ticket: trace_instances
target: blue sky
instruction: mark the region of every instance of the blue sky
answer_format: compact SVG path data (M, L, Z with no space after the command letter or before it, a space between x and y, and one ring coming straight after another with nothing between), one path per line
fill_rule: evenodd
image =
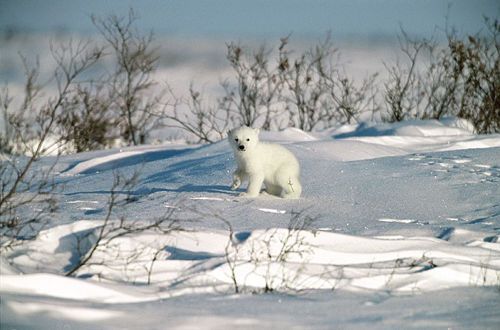
M336 37L353 37L364 38L393 36L398 33L400 25L409 33L424 36L430 36L437 26L444 27L448 14L450 24L464 32L476 32L481 28L483 14L498 18L500 10L500 2L495 0L339 0L332 1L320 0L303 1L297 0L255 0L251 1L227 0L144 0L140 1L126 0L0 0L0 30L13 29L44 32L56 30L84 33L91 33L95 31L89 19L90 14L106 15L112 13L125 14L130 6L135 8L141 17L139 24L140 28L151 29L158 34L170 34L188 37L259 37L279 37L290 33L304 37L322 35L329 30Z

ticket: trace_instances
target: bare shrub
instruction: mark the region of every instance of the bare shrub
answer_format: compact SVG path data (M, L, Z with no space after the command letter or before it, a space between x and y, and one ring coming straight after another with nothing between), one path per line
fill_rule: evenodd
M281 80L286 89L281 96L285 103L290 116L290 125L308 131L323 129L336 125L357 122L360 116L367 111L375 112L379 108L375 103L375 93L374 84L376 75L371 76L363 81L359 87L351 78L341 73L341 69L336 60L337 51L329 36L323 41L319 42L315 47L304 53L294 60L290 57L291 52L285 50L288 39L282 39L279 55L279 68Z
M265 231L261 236L251 239L251 243L245 243L246 246L239 240L229 221L220 216L216 217L225 223L229 231L229 238L225 250L225 259L230 271L230 277L236 294L249 289L253 292L269 293L275 291L296 291L296 287L301 276L306 262L303 258L312 251L312 247L306 241L306 232L311 232L311 226L315 219L300 212L293 212L284 234L282 229L272 229ZM242 277L239 273L240 269L248 266L252 268L252 275L262 279L263 286L250 288L245 282L246 276ZM304 263L294 271L289 272L284 268L285 264L292 262L298 258L303 259Z
M414 119L440 119L446 116L454 116L472 121L477 133L492 133L500 131L500 102L498 97L500 72L499 47L498 38L500 29L498 21L485 19L486 33L460 38L454 32L446 31L447 44L443 45L431 39L414 40L402 30L399 40L401 51L404 57L395 64L386 64L387 76L380 91L377 87L377 73L357 83L344 72L336 59L337 51L328 37L306 52L296 55L288 49L288 37L282 39L276 52L262 46L255 51L234 43L229 44L227 57L235 76L222 84L224 95L220 98L217 106L201 106L200 93L191 91L190 99L182 114L175 112L169 116L183 129L198 137L199 141L212 142L223 137L225 129L243 125L262 127L269 130L296 127L306 131L319 130L341 124L350 124L373 117L380 111L382 120L392 122ZM195 118L195 124L187 124L188 118Z
M326 109L328 101L326 97L327 89L323 76L328 71L332 69L324 67L332 63L324 63L335 51L326 44L320 45L314 49L301 55L295 61L290 57L290 53L286 48L288 41L287 39L282 39L282 43L279 49L279 66L280 78L286 89L283 96L289 116L290 125L306 131L311 131L320 123L326 119L327 113Z
M95 24L101 27L101 31L114 50L117 62L117 69L109 75L92 79L87 73L105 56L104 49L89 41L70 41L65 44L49 45L56 67L50 78L50 84L44 85L40 83L40 63L30 64L25 57L21 57L25 72L24 95L20 107L15 109L7 86L0 93L0 109L5 130L0 134L1 167L0 204L1 247L5 248L21 240L34 238L44 225L48 215L56 209L56 202L53 193L57 187L53 180L53 169L57 162L57 158L48 161L35 170L34 166L44 154L66 151L87 151L109 146L116 135L115 125L121 126L121 133L131 144L144 143L146 132L155 125L157 117L152 114L160 104L158 97L144 95L155 85L151 77L157 58L151 49L152 37L141 37L133 27L136 15L131 11L127 20L113 16L105 20L94 19ZM44 94L46 86L56 88Z
M274 129L284 126L278 124L276 119L281 114L277 107L281 83L277 75L276 68L270 64L270 50L263 46L255 52L250 54L245 51L243 46L231 42L227 47L227 53L226 57L235 75L234 80L226 80L220 83L224 95L217 100L216 104L209 104L205 101L201 92L191 85L187 99L181 99L170 93L174 101L166 104L162 115L165 126L179 128L187 132L196 138L198 142L206 142L213 143L225 137L227 130L244 125L249 126L261 126L267 129Z
M71 144L76 152L80 152L103 149L111 146L114 139L118 138L117 133L113 128L114 119L111 110L111 99L108 95L104 95L103 89L95 86L100 84L93 83L88 86L77 86L74 92L64 105L66 112L56 120L60 130L60 134L67 142Z
M195 138L195 143L213 143L223 139L232 121L230 111L222 111L216 106L207 103L204 99L202 93L198 91L191 85L187 99L182 99L176 96L169 89L170 99L169 103L165 103L160 117L165 127L178 128L187 132Z
M50 164L41 171L34 171L32 165L36 162L32 155L31 157L19 157L0 160L0 177L2 178L0 186L0 250L9 249L22 242L36 238L40 230L42 230L49 220L49 216L57 210L57 203L54 197L56 186L53 181L52 171L54 163Z
M403 63L399 62L391 66L386 64L386 68L389 76L388 80L384 83L385 93L384 97L388 108L388 113L383 119L390 122L395 122L409 119L418 118L419 114L418 110L423 100L423 95L420 91L420 81L418 77L417 66L420 54L425 45L425 42L417 42L411 39L403 31L399 41L402 53L405 55L407 62Z
M318 130L341 124L357 122L362 114L377 111L375 84L376 74L358 84L341 72L335 58L337 51L328 37L311 49L296 56L288 49L289 37L281 39L276 52L264 46L254 50L239 44L231 43L227 45L227 58L235 76L220 83L224 95L218 99L217 106L210 106L203 101L201 93L191 87L188 101L170 103L163 116L171 123L169 126L180 128L195 136L200 142L213 142L224 137L228 129L244 125L251 127L261 127L268 130L276 130L288 127L296 127L306 131Z
M450 70L456 75L461 77L463 85L462 95L459 98L458 111L457 116L468 119L474 124L475 128L478 133L495 133L500 132L500 44L499 40L500 34L500 24L496 18L493 22L485 18L485 24L488 30L488 35L484 36L468 36L466 40L459 40L455 37L449 37L449 45L450 55L453 60Z
M43 98L38 80L39 74L39 63L30 66L25 58L21 58L25 68L26 77L23 100L19 109L11 109L12 100L6 88L0 95L5 128L5 133L2 138L2 153L11 153L1 155L0 165L0 216L1 248L7 248L19 241L34 238L45 223L46 216L56 209L53 193L56 187L53 181L53 170L58 158L46 162L41 168L34 169L34 165L40 161L40 157L52 151L55 147L59 148L65 144L65 139L57 135L58 129L58 118L65 116L66 110L64 106L73 94L79 83L78 79L102 57L102 49L90 47L88 43L79 43L75 44L71 42L67 45L57 49L52 48L52 54L58 65L53 75L57 89L55 96ZM32 206L32 212L24 212L23 207Z
M264 293L276 291L296 291L297 284L307 262L306 256L312 252L312 246L306 240L305 231L312 232L311 226L315 219L300 212L293 212L284 236L279 234L279 230L275 230L264 240L259 240L255 242L257 246L253 245L251 250L250 261L256 269L264 264L265 271L262 275L264 280L265 285L262 289ZM303 261L294 272L289 272L285 270L284 265L298 258ZM281 272L277 274L275 265L280 266ZM278 243L278 250L274 245Z
M448 53L448 49L433 41L419 41L422 51L422 56L427 58L428 63L422 64L423 68L419 76L418 90L419 96L419 101L414 102L421 107L415 111L414 117L422 119L439 119L453 112L453 109L456 105L456 96L460 89L460 75L450 70L453 60Z
M180 220L174 218L175 209L171 208L162 216L155 219L146 219L136 220L128 219L123 216L118 217L115 211L118 208L122 209L137 199L132 194L137 184L138 172L134 172L131 176L127 177L119 173L114 173L114 178L107 204L107 210L103 222L97 229L87 232L83 235L76 237L77 260L66 273L66 276L71 276L75 274L83 267L101 266L104 267L113 267L101 258L95 256L97 252L105 253L115 249L113 243L120 238L128 237L135 234L147 232L163 235L176 231L182 230L181 224ZM151 255L149 267L147 271L148 284L150 282L151 274L154 264L164 247L160 246ZM136 252L122 257L126 260L118 260L125 267L132 263L133 259L140 256L143 251L134 251Z
M127 17L120 17L112 15L104 19L92 15L92 21L106 41L111 50L116 65L115 69L106 80L110 91L110 106L115 113L115 120L113 124L119 126L120 134L129 145L136 145L145 143L148 132L157 122L158 118L157 113L160 107L162 97L152 91L157 84L151 76L158 65L158 56L153 46L153 34L143 35L136 29L134 25L139 16L131 9Z
M79 80L83 73L95 64L103 55L102 49L90 46L88 42L81 42L75 43L72 41L57 48L51 44L51 54L56 63L56 68L51 77L54 81L56 89L55 96L45 96L42 92L42 85L39 81L40 69L38 59L32 66L25 57L21 56L25 72L25 79L23 100L19 108L15 109L11 108L12 100L6 88L2 94L2 110L4 119L5 131L3 137L2 150L15 154L26 154L38 157L44 154L52 152L59 144L64 143L64 139L57 135L59 127L58 120L61 116L65 116L68 110L65 106L79 84Z
M500 53L500 45L498 40L500 33L500 25L497 20L485 19L486 33L460 38L454 31L446 31L447 43L444 47L435 42L427 40L412 40L402 31L401 49L407 60L405 64L399 63L393 66L386 66L389 76L385 84L384 96L388 109L388 113L383 119L391 122L409 119L440 119L446 116L455 116L466 119L472 122L478 134L500 132Z
M274 107L278 100L280 91L282 84L278 78L276 69L272 63L270 57L271 51L264 46L262 46L255 51L249 53L245 51L243 46L235 43L231 43L227 45L227 53L226 57L235 75L235 83L234 87L229 81L224 81L222 84L225 94L219 101L219 108L223 111L232 114L231 121L238 126L243 125L250 127L258 125L266 129L273 127L273 121L277 111Z

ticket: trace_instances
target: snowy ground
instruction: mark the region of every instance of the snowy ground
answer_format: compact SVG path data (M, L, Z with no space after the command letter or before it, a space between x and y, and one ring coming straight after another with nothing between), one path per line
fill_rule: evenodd
M167 145L141 147L64 156L59 161L57 179L65 188L58 196L59 210L50 224L35 241L28 242L1 257L1 329L48 328L140 328L163 329L224 328L497 328L500 324L500 135L476 136L459 120L392 124L347 126L315 134L290 129L277 133L263 132L261 139L285 144L298 158L302 167L303 198L291 201L264 195L256 199L242 199L229 189L234 163L232 153L226 141L204 146ZM131 195L132 202L117 209L109 221L113 222L121 217L132 223L146 223L165 214L180 221L184 231L161 234L152 230L122 236L95 250L91 262L68 277L64 276L90 249L105 221L114 174L132 175L136 170L140 176L131 191L115 191L118 196ZM47 157L37 165L42 168L54 159Z

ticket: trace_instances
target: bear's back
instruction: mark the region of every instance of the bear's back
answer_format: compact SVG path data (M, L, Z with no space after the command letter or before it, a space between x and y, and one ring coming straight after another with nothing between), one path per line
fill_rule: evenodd
M259 142L256 152L257 152L262 161L271 163L277 166L279 166L284 163L291 165L297 165L298 168L298 162L296 158L293 153L283 146L273 143Z

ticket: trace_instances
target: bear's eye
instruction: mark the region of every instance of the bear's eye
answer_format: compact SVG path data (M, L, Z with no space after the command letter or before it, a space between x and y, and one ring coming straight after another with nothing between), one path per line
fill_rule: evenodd
M250 141L249 137L248 139L247 137L246 141Z
M238 138L235 138L235 141L238 142Z

